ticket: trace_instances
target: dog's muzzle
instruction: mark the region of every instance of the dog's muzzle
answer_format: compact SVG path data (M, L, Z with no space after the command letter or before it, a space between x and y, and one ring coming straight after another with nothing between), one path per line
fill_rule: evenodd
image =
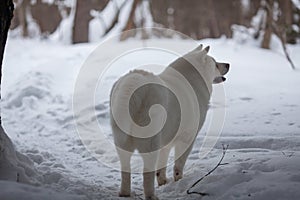
M217 68L219 71L221 76L216 77L213 81L214 84L216 84L224 82L227 79L223 76L228 73L230 66L230 64L226 63L217 63Z

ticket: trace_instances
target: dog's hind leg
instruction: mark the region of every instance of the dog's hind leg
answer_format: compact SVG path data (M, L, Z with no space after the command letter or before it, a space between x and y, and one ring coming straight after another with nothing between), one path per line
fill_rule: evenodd
M188 144L177 144L175 147L175 162L173 176L174 176L174 180L176 181L180 180L183 176L183 169L189 154L192 149L193 145L192 143L189 147L185 146Z
M155 195L154 185L155 175L155 170L158 154L159 153L155 153L151 152L152 153L147 153L142 155L142 156L144 163L143 182L145 197L146 200L158 200L158 199Z
M156 175L157 177L157 181L159 186L163 185L167 183L166 170L168 159L170 151L170 148L166 147L162 149L161 149L159 153L159 158L157 168Z
M132 154L132 152L128 152L123 150L117 150L120 159L121 169L121 187L119 195L121 197L129 197L131 192L131 169L130 162Z

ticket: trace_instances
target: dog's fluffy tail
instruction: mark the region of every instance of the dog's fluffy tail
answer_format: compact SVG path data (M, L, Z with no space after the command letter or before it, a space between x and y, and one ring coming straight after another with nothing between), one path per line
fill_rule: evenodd
M141 70L134 70L119 79L115 84L111 92L111 102L110 100L111 113L112 115L112 109L114 109L114 114L113 118L117 118L129 121L128 120L128 117L131 117L136 123L148 121L143 118L148 117L149 114L145 115L145 108L144 110L145 105L146 99L151 98L148 94L148 89L140 89L137 94L133 95L136 90L149 83L156 83L160 81L158 77L151 73ZM136 108L130 112L131 116L128 116L128 108L132 107ZM131 124L126 124L126 130L131 130ZM135 105L129 105L133 103Z
M126 106L128 107L129 100L136 89L146 84L149 80L153 79L154 82L155 77L153 74L142 70L134 70L119 79L114 85L111 92L111 106ZM136 104L135 106L139 107L139 104L141 104L143 99L142 98L146 96L142 94L138 96L142 97L139 99L136 99ZM123 104L128 104L126 105Z

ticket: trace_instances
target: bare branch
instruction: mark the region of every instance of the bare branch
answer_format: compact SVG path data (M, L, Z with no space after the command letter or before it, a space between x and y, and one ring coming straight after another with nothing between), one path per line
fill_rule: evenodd
M281 43L285 56L290 64L293 70L296 70L296 68L287 50L286 41L286 35L285 30L280 30L279 26L278 25L272 17L272 23L270 25L272 29L276 36L280 39ZM273 13L273 10L270 4L266 1L264 7L264 9L268 12Z
M274 32L279 38L281 42L282 47L285 55L293 70L297 69L296 68L292 60L289 55L288 50L287 52L286 40L286 36L285 31L279 31L279 29L276 23L274 22L272 23L272 27L274 31Z
M225 156L226 152L228 149L229 145L226 145L226 147L223 143L222 147L223 145L223 151L222 156L220 160L215 167L206 174L199 179L187 190L187 194L198 194L202 196L206 196L210 195L207 193L203 193L201 192L189 191L194 187L206 177L210 175L213 172L220 166L226 165L230 163L222 163L223 160Z

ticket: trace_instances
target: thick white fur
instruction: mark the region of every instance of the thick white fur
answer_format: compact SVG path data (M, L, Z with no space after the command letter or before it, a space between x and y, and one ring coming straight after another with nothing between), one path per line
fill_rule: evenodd
M141 154L144 161L144 191L146 199L158 199L154 193L154 189L155 169L158 183L160 185L167 183L166 172L166 167L169 153L171 148L175 146L175 152L174 179L176 181L182 178L182 173L187 157L191 150L196 135L202 126L205 119L214 79L220 74L216 67L216 63L213 58L207 55L208 49L202 50L202 46L198 47L184 56L171 63L160 75L156 76L151 73L140 70L135 70L120 78L115 84L112 90L111 97L111 122L115 143L120 159L122 171L122 181L121 185L120 196L130 196L130 159L134 150L138 150ZM174 109L175 101L168 92L164 92L158 87L149 87L139 91L138 95L131 101L133 115L128 115L128 103L137 86L152 82L158 82L177 91L176 96L180 98L181 108L186 109L188 114L188 118L178 115L186 115L186 113L178 113L178 109ZM147 112L150 116L152 125L159 127L163 127L162 122L166 122L165 117L170 118L169 122L159 134L153 136L153 133L147 132L148 129L139 129L134 123L142 124L149 120L149 116L141 113ZM166 117L166 112L161 112L161 108L146 110L145 106L150 105L153 101L157 102L161 105L165 105L164 109L170 113ZM194 75L196 73L189 67L183 65L191 65L201 74L202 80L197 80ZM178 135L173 131L173 126L181 122ZM190 92L191 84L196 90L196 96ZM185 73L185 79L188 78L188 84L183 79L181 72ZM192 119L198 119L196 130L190 127L195 127L195 120ZM114 118L118 118L121 121L119 125ZM171 137L173 142L169 142Z

